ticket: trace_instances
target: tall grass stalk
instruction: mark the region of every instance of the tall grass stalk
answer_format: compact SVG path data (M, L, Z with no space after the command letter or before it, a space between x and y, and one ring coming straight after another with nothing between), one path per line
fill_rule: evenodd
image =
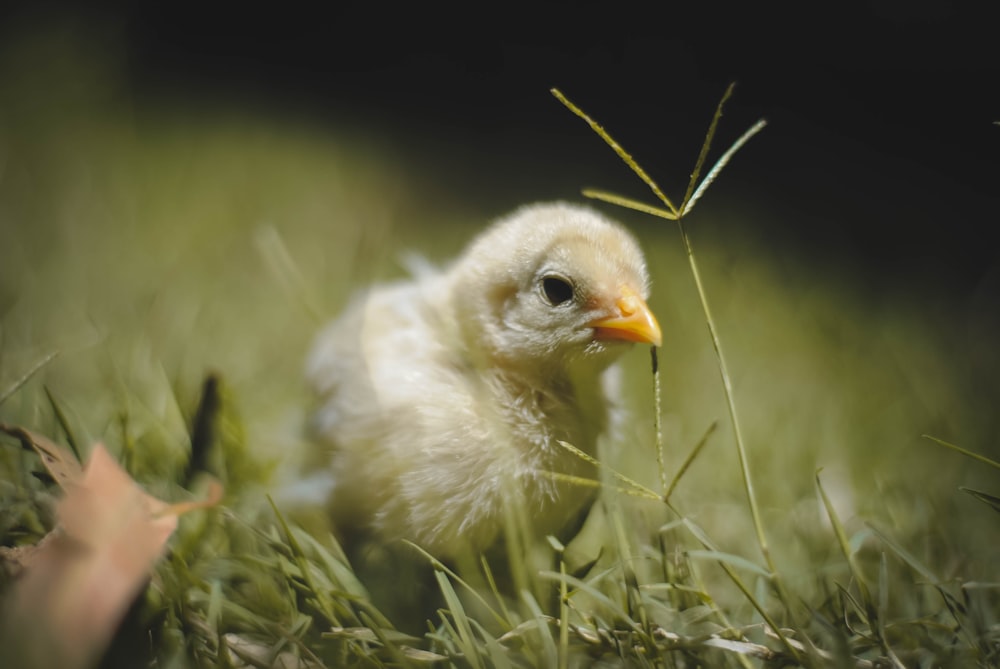
M744 133L720 158L699 184L699 178L710 150L724 106L734 90L734 84L730 84L717 106L687 187L681 206L677 207L641 166L597 123L555 88L551 92L563 105L586 122L616 153L649 188L658 199L666 206L666 210L600 191L584 190L586 196L678 222L677 223L712 343L723 385L734 436L742 478L758 543L780 598L790 611L790 601L778 575L764 529L737 410L729 370L701 276L691 240L684 224L684 217L739 149L766 126L766 121L760 120ZM789 651L797 656L795 649L788 644ZM666 481L665 472L661 471L661 480Z

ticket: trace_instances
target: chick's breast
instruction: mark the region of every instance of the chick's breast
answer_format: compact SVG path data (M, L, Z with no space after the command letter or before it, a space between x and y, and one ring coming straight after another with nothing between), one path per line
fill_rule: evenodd
M607 369L630 341L659 342L659 328L645 303L648 281L639 249L624 231L589 209L557 204L525 208L487 230L449 270L370 290L359 297L318 338L307 365L308 378L320 399L313 426L330 453L334 483L330 506L336 524L345 531L362 531L387 542L406 537L439 557L450 557L460 550L484 550L497 540L504 522L504 503L523 502L538 534L557 533L573 520L591 497L585 489L557 483L550 472L587 474L587 464L557 444L563 439L590 453L607 426L610 406L604 387Z

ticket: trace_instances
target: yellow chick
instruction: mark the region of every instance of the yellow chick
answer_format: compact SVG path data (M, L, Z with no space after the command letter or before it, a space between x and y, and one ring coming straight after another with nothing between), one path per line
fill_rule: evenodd
M558 535L585 511L592 496L584 488L557 482L551 473L592 474L585 462L556 443L563 440L590 454L612 423L614 362L633 342L661 345L661 330L648 305L649 277L638 243L625 229L589 208L562 203L525 206L487 228L445 271L429 270L411 280L372 288L354 299L343 314L320 333L307 362L307 377L319 400L312 427L331 453L329 503L336 526L347 535L361 534L384 544L404 537L444 560L466 550L485 551L503 535L504 505L516 494L529 512L533 533Z

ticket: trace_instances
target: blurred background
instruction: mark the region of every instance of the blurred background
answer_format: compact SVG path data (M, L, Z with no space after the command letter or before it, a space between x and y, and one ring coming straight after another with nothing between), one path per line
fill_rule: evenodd
M716 105L729 82L738 82L716 138L715 157L761 116L770 125L743 149L695 210L688 224L729 361L753 467L769 515L815 528L814 472L822 466L846 518L879 516L906 534L934 533L962 544L986 566L996 547L954 518L992 521L988 507L957 491L958 484L1000 491L998 476L920 438L927 433L1000 458L1000 248L997 243L1000 172L1000 65L991 23L946 0L878 1L790 9L542 5L471 7L464 10L340 3L313 14L291 9L141 3L85 9L57 2L7 6L0 18L0 389L8 387L43 357L58 350L59 357L0 407L0 419L56 433L45 390L58 397L88 440L115 441L124 412L135 440L153 432L182 436L202 375L217 370L232 389L255 451L279 462L300 448L305 395L299 371L312 334L361 284L404 275L398 254L408 248L445 261L489 221L526 202L556 199L582 201L581 187L598 187L653 202L652 196L601 140L548 93L554 85L597 120L679 201ZM721 426L677 493L730 546L750 537L718 373L677 230L671 223L600 205L636 232L647 250L654 282L653 306L663 327L664 428L671 465L675 467L715 419ZM638 350L628 358L638 446L620 465L652 485L649 358ZM944 561L951 570L967 560L965 551Z

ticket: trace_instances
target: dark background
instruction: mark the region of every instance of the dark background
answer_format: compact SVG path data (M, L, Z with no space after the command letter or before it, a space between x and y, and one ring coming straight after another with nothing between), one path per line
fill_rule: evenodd
M614 134L678 200L715 104L730 81L738 86L720 129L717 152L762 115L771 124L731 166L712 199L766 213L754 220L761 233L811 259L849 257L879 275L931 276L963 290L997 282L997 187L1000 171L1000 60L992 17L943 0L862 2L801 5L797 8L728 7L705 3L611 4L581 8L566 4L464 6L445 10L418 3L398 7L377 3L330 3L317 12L291 6L146 4L83 10L54 2L4 10L8 31L27 22L57 21L68 12L93 22L122 44L130 89L140 105L172 98L213 101L308 118L374 135L466 197L506 210L510 202L564 195L589 184L646 198L646 191L593 134L547 93L556 85Z

